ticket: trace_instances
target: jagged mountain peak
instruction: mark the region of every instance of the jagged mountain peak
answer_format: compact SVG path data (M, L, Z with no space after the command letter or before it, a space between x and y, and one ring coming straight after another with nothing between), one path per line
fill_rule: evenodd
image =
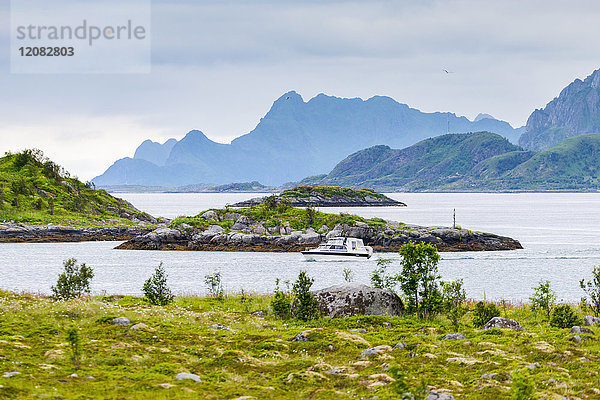
M600 70L596 70L583 80L576 79L562 90L559 95L547 104L545 108L535 110L528 119L525 132L519 140L519 144L526 149L536 151L543 151L570 137L600 131Z

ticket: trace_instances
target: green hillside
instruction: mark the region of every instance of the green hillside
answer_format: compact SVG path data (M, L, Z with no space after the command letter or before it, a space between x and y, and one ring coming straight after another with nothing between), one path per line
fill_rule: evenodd
M338 185L354 187L372 187L377 191L394 190L418 191L445 186L462 179L480 162L492 157L521 149L500 136L489 132L479 132L467 134L449 134L425 140L403 150L393 150L386 146L375 146L353 154L338 164L319 184Z
M342 161L327 175L319 179L315 184L343 185L356 188L367 186L379 191L600 191L600 134L596 133L577 136L567 139L548 150L541 152L526 151L509 143L504 138L491 133L482 132L469 134L451 134L429 139L403 150L395 150L385 146L375 146L353 154Z
M77 225L102 224L131 224L133 220L154 221L152 217L135 209L129 202L110 196L106 191L94 189L92 184L82 182L65 171L60 166L48 159L38 150L26 150L15 154L8 153L0 159L0 221L28 222L41 224L54 223L65 223Z

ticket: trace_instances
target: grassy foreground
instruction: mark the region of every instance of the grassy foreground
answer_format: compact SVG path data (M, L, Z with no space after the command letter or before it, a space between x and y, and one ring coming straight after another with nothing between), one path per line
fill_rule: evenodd
M269 296L229 296L222 302L214 298L178 297L173 305L163 307L147 305L141 298L112 296L60 302L34 295L0 292L0 398L120 399L124 398L233 399L242 397L290 399L401 398L401 393L426 385L432 390L451 393L458 399L509 399L520 388L532 386L538 399L600 398L598 368L600 345L594 336L578 344L572 342L568 330L552 328L524 306L509 306L505 312L524 326L525 332L473 329L468 315L463 318L462 332L468 340L442 340L443 335L452 331L449 321L442 319L423 321L410 318L390 318L375 316L340 319L322 319L310 322L282 321L256 311L268 312ZM72 326L79 328L82 344L81 370L75 371L65 331ZM110 325L110 319L127 316L133 324L142 323L148 327L134 330L129 326ZM314 328L307 342L295 343L290 340L299 332ZM199 375L203 382L174 379L180 371ZM361 351L378 346L376 355L361 357ZM222 324L233 331L210 328L211 324ZM407 345L405 349L391 349L400 340ZM366 333L350 332L356 328L364 328Z

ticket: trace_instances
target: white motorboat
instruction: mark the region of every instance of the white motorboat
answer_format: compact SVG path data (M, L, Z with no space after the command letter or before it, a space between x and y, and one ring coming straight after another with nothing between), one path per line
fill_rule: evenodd
M362 239L347 237L335 237L330 239L325 243L320 244L317 248L305 250L301 252L308 261L325 260L342 260L369 259L373 253L373 249L369 246L364 246Z

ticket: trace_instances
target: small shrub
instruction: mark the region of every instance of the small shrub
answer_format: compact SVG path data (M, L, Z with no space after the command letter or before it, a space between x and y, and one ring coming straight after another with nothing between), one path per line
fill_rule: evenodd
M64 272L59 275L56 286L52 286L53 297L60 300L68 300L74 298L79 297L85 293L90 293L90 282L94 275L93 269L91 267L87 267L85 263L78 265L76 258L71 258L63 262Z
M246 312L249 313L252 305L253 299L251 296L248 296L244 289L241 289L240 300L240 302Z
M478 301L480 302L476 303L475 310L473 313L473 325L477 328L481 328L490 320L495 317L499 317L501 315L500 311L494 303L489 303L487 304L482 301Z
M275 316L280 319L287 320L291 318L291 306L292 304L290 296L279 288L279 279L276 279L276 285L275 294L271 302L271 307Z
M534 393L535 389L533 384L529 378L525 376L519 374L515 374L515 378L511 390L511 400L532 400L536 398Z
M318 302L310 291L310 288L315 280L308 277L306 271L301 271L296 281L293 285L293 291L296 298L295 307L293 311L293 317L303 321L307 321L313 319L319 318Z
M447 282L440 282L443 290L443 299L445 312L451 321L455 331L458 332L460 325L460 319L464 316L467 311L467 307L463 306L466 299L466 292L463 288L463 280L461 279L455 281L446 283Z
M591 310L596 317L600 317L600 267L596 266L593 270L593 279L586 282L584 278L580 282L580 286L589 297L590 299L590 304L588 305Z
M556 299L555 293L550 287L550 282L547 280L540 280L538 287L534 288L535 292L530 299L531 303L531 307L533 311L541 311L545 313L548 319L550 319L550 313Z
M214 297L219 299L223 299L224 295L224 291L222 285L222 278L220 272L216 272L212 274L206 275L205 274L204 281L209 292L209 296Z
M554 327L561 328L570 328L573 326L582 324L582 320L571 307L570 305L566 304L562 304L555 307L552 312L550 321L550 325Z
M352 282L354 278L354 276L353 271L349 268L344 268L343 271L343 276L345 281L348 282Z
M386 272L387 269L392 260L379 258L377 261L377 269L373 270L371 274L371 285L375 288L385 289L393 292L396 285L398 281L395 276L388 276Z
M167 276L164 270L162 261L155 270L154 274L143 284L143 292L145 297L149 303L162 306L170 304L173 300L174 296L167 284Z
M72 355L72 360L75 370L79 370L80 366L81 356L81 340L80 336L79 331L76 327L69 327L67 331L66 339L70 346Z

